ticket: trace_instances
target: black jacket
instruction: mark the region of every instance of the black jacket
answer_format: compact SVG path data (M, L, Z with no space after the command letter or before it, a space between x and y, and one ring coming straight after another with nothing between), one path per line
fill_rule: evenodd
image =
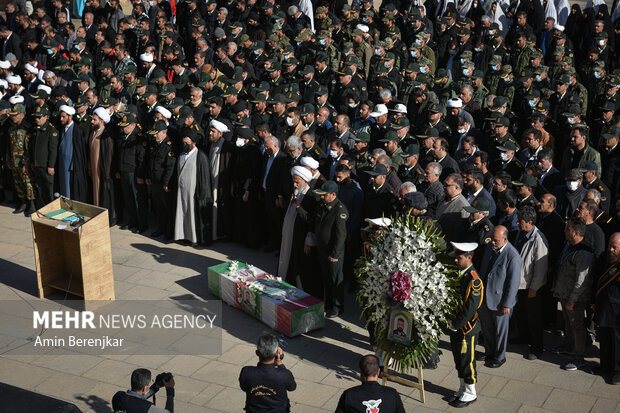
M245 409L246 413L277 412L286 412L290 411L290 403L286 392L296 390L296 383L294 379L293 374L282 365L278 366L274 363L270 364L266 364L258 363L258 366L247 366L242 368L239 378L240 386L242 390L246 392L246 402Z
M402 401L399 394L395 389L381 385L376 381L367 381L358 386L345 390L341 396L338 405L336 409L336 413L365 413L371 411L375 411L383 413L404 413L405 411Z

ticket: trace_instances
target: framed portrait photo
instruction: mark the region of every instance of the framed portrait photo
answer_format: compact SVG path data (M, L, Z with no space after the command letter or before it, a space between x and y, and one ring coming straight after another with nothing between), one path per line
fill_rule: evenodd
M388 340L402 345L409 346L411 345L413 325L413 315L400 306L397 306L392 309L390 313L390 317L387 336Z

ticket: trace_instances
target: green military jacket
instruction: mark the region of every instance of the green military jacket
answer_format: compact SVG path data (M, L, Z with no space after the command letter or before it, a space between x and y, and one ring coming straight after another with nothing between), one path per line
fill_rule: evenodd
M483 283L478 274L472 265L459 277L459 291L463 300L451 321L451 325L453 329L458 330L464 335L477 334L481 329L477 313L482 303L484 291Z

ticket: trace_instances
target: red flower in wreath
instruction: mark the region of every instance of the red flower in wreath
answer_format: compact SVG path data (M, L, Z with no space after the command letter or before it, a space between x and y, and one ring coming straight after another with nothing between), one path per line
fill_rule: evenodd
M390 278L389 291L391 298L395 301L401 302L405 302L410 297L411 293L411 281L410 276L399 270L394 272Z

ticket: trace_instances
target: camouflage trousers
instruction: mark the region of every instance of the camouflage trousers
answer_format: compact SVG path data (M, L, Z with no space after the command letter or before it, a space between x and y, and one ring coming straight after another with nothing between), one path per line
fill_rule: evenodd
M15 166L11 169L14 180L15 189L19 198L24 201L26 200L30 201L35 199L33 186L32 182L32 178L28 172L24 174L21 166Z

